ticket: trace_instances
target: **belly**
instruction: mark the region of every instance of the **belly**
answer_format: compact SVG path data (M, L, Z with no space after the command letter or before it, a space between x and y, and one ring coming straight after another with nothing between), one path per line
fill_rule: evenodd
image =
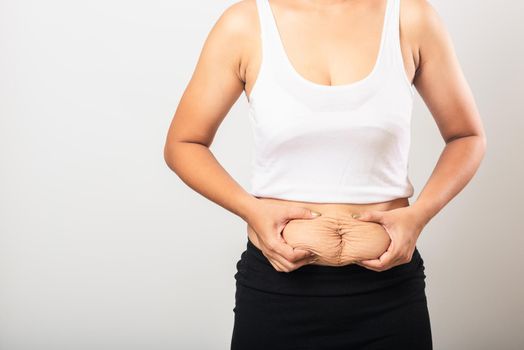
M302 219L291 220L283 230L282 235L286 242L293 247L312 251L318 258L316 265L342 266L353 263L360 260L377 258L386 251L390 243L390 237L383 227L379 223L358 221L345 213L324 214L323 216L312 220Z
M280 204L296 205L320 212L322 216L312 219L294 219L289 221L282 232L282 236L287 243L294 248L304 249L313 252L318 258L314 265L335 266L343 266L367 259L375 259L387 250L391 241L389 235L383 226L378 223L361 221L352 217L352 213L358 213L364 210L389 210L397 207L410 205L406 197L387 202L368 204L327 204L286 201L264 198L259 199L276 201ZM248 231L249 239L260 249L258 237L248 224Z

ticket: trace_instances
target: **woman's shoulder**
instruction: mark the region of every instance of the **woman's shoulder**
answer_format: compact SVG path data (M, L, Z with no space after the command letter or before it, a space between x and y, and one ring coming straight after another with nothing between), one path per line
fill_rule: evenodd
M444 20L436 8L427 0L400 0L400 23L401 33L409 43L413 50L412 51L420 55L422 50L430 51L432 46L438 45L445 40L448 35ZM416 57L417 64L421 57Z
M438 10L427 0L400 0L400 11L401 21L410 29L426 29L439 24L442 20Z
M258 29L257 23L258 19L256 4L256 0L242 0L226 6L219 14L214 27L219 28L221 32L225 35L233 36L240 39L248 39L254 31Z

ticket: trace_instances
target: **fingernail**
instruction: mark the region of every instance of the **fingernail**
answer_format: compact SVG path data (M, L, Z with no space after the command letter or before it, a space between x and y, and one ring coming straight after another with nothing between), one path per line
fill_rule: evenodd
M317 217L321 215L321 214L322 213L311 210L311 216L313 217Z

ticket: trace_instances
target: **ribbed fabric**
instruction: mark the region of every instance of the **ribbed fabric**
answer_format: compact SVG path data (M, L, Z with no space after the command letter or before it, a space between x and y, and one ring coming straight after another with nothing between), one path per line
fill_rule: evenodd
M414 90L405 73L400 46L399 27L399 10L400 0L387 0L378 54L373 69L365 78L349 84L330 86L315 83L306 79L295 70L286 54L270 4L267 0L256 0L262 45L262 60L258 75L249 97L249 114L254 140L249 191L253 196L322 203L370 203L387 201L401 197L412 197L414 189L408 175L408 159L410 143L410 127Z

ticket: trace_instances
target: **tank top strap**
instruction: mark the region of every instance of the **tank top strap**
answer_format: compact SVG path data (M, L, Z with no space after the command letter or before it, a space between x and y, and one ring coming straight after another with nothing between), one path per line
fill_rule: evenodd
M278 56L280 52L279 41L280 39L278 29L268 0L256 0L258 14L260 25L260 34L262 46L263 58L267 63L284 58Z
M400 4L401 0L388 0L393 2L392 7L390 25L391 28L389 29L391 40L390 40L395 50L398 47L396 46L400 44Z
M394 57L395 41L395 36L398 32L396 14L396 10L399 0L386 0L386 10L385 10L383 26L382 50L379 64L386 65L390 62L392 57Z
M389 69L394 71L396 75L408 88L411 95L413 95L415 90L408 78L405 71L400 39L400 8L401 0L389 0L391 8L388 25L384 53L384 64L389 66Z

